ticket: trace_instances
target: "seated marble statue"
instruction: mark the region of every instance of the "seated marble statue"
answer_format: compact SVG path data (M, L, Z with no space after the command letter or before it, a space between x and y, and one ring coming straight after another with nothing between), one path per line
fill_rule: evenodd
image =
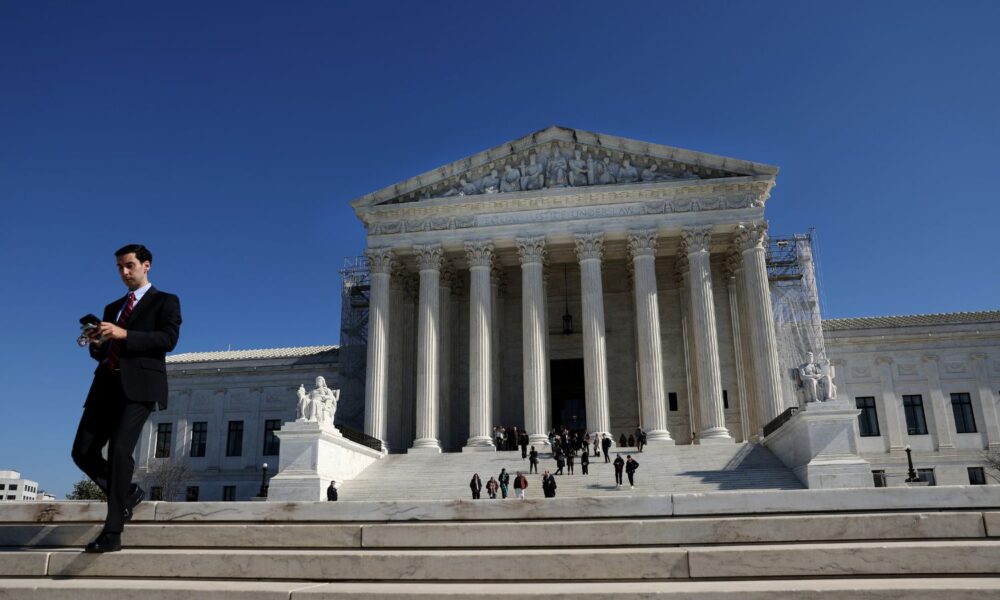
M298 399L297 410L297 417L296 421L301 422L310 420L309 417L312 411L312 402L310 398L307 394L303 384L297 390Z
M478 187L475 182L467 182L464 178L460 178L459 182L461 190L460 195L476 195L480 193Z
M500 180L497 169L494 169L481 180L481 188L483 193L490 194L497 193L500 188Z
M521 172L518 168L512 167L509 163L505 167L505 172L500 183L500 192L513 192L520 191L521 187L520 183L521 177Z
M583 160L580 151L576 150L574 153L574 158L570 160L568 164L569 168L569 185L574 186L585 186L589 184L588 177L589 171L587 161Z
M544 185L544 175L542 165L537 162L537 156L533 153L530 157L530 163L526 166L522 161L521 166L521 188L524 190L536 190L541 189Z
M605 159L598 158L593 163L595 184L604 185L615 183L615 179Z
M326 386L325 377L319 376L315 379L316 387L310 394L310 398L316 407L315 411L317 420L321 423L325 424L332 425L339 397L339 390L333 390Z
M550 188L566 186L567 177L567 160L554 148L552 154L548 161L546 168L546 185Z
M618 175L618 183L634 183L638 181L639 177L638 170L629 163L631 162L627 159L623 161L622 167Z
M643 170L640 177L643 182L661 181L672 178L668 175L657 171L659 165L653 164Z
M836 399L836 388L833 382L833 367L826 360L826 366L816 362L812 352L808 352L806 356L806 362L799 366L798 373L806 402L822 402L828 400Z

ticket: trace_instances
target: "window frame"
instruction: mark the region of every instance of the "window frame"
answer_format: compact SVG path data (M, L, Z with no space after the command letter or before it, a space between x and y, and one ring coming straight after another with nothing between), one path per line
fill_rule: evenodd
M240 420L232 420L228 422L227 430L226 457L241 457L243 448L244 421Z
M207 444L208 425L207 421L200 421L196 422L192 422L191 437L191 441L189 451L189 456L193 458L202 458L206 456Z
M282 424L280 419L265 419L264 424L264 434L262 452L262 456L278 456L280 452L280 439L273 433L281 429ZM269 428L273 426L275 428Z
M955 422L956 434L971 434L978 433L976 421L970 393L964 392L956 392L950 394L951 403Z
M154 458L170 458L171 454L172 436L172 422L159 422L157 426L154 448Z
M906 394L902 396L903 402L904 413L907 429L907 435L928 435L928 431L925 413L921 394Z
M881 437L880 429L878 421L878 417L877 404L874 396L859 396L855 398L855 407L862 411L858 414L859 437ZM874 431L868 428L874 425ZM861 406L863 400L866 406ZM870 400L870 406L868 405Z

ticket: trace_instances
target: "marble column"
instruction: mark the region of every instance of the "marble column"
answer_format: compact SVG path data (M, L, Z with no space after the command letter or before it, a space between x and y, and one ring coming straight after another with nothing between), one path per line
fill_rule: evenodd
M749 440L751 431L748 398L746 382L746 370L744 364L744 343L742 335L740 303L741 297L740 289L742 265L742 259L738 252L731 252L726 255L726 277L734 351L734 363L736 368L738 403L740 413L741 435L741 441L745 442Z
M955 429L953 411L951 407L950 400L945 398L941 386L940 376L939 357L934 354L927 354L922 356L922 362L924 375L928 383L928 396L934 423L938 449L954 449L952 433Z
M970 354L978 386L978 394L985 422L986 441L989 449L1000 448L1000 420L998 420L998 411L989 373L988 355L984 352L975 352Z
M629 231L628 238L629 251L632 261L634 297L636 316L636 338L638 349L641 409L641 420L649 440L664 443L673 443L668 428L668 414L662 356L660 320L655 265L657 242L655 230Z
M494 261L494 244L490 241L465 242L465 247L470 273L470 307L469 404L469 437L464 450L495 450L491 437L492 399L492 320L490 276Z
M693 334L695 341L701 421L698 439L699 444L731 443L733 440L726 426L723 406L721 376L710 261L710 248L711 228L685 229L682 234L689 265L689 284L691 293L690 314Z
M688 282L688 260L682 244L675 258L675 279L678 289L678 299L680 310L681 328L685 370L686 396L688 411L688 426L690 437L690 444L695 444L697 439L697 430L700 419L700 412L698 408L697 365L694 359L696 355L694 338L691 332L689 315L690 289Z
M886 436L888 443L888 451L902 451L906 445L904 437L907 431L901 398L897 397L894 386L892 370L893 360L890 356L878 356L874 361L879 370L881 406L883 415L883 419L886 426Z
M746 300L748 297L746 275L743 269L741 255L736 273L738 305L743 373L744 394L746 398L746 405L748 416L749 440L758 440L762 436L761 405L756 389L755 365L756 358L753 349L752 339L749 322L750 309Z
M440 276L443 260L443 251L440 244L414 246L419 273L419 297L417 343L416 435L411 449L441 452L438 424L440 372L439 367L440 313Z
M756 380L755 391L761 404L761 425L765 425L782 413L785 409L783 398L773 312L766 263L767 224L739 225L735 241L743 259L743 269L748 295L746 299L754 358L754 369Z
M505 275L500 265L494 264L491 274L491 337L492 343L491 366L492 379L491 386L492 394L491 403L492 409L491 426L507 422L503 412L501 396L502 342L501 338L503 306L503 298L505 290Z
M585 233L575 235L576 254L580 265L581 275L582 315L587 422L587 427L592 435L610 434L610 420L606 355L605 322L601 268L604 238L603 233Z
M547 432L550 426L547 417L548 363L547 333L545 329L546 298L544 292L543 276L545 251L545 237L516 239L522 274L522 338L524 425L529 435L530 445L548 446Z
M439 349L439 400L438 421L439 438L444 448L451 448L454 444L452 433L452 405L451 401L452 379L451 325L453 296L458 286L455 281L455 273L446 263L441 272L439 287Z
M365 409L365 433L380 440L382 444L382 449L386 452L387 424L386 418L388 393L387 381L388 367L389 300L390 274L395 260L390 248L371 248L365 251L370 271L369 324L367 355Z

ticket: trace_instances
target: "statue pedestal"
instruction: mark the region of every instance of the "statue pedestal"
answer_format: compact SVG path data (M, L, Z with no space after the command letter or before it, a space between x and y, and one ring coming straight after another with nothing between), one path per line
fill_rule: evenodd
M334 426L311 421L285 422L281 429L275 433L280 440L280 449L278 473L270 480L267 501L317 501L326 499L325 492L331 480L337 481L338 485L353 478L370 465L382 458L382 453L344 438Z
M857 415L861 412L845 401L829 400L825 402L808 403L777 430L762 441L809 489L850 488L874 487L874 483L869 463L858 455Z

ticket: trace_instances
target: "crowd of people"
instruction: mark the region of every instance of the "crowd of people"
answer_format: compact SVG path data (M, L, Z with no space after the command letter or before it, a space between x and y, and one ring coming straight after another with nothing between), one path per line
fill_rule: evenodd
M610 457L610 451L614 444L612 437L606 434L592 436L584 431L572 431L564 427L560 429L552 429L548 435L552 458L555 462L555 471L544 470L542 478L543 496L547 498L555 497L557 486L555 475L575 475L575 468L578 462L583 475L588 475L591 455L596 458L603 454L605 463L611 463L614 469L616 488L623 486L623 473L627 476L631 490L635 488L635 474L639 464L630 454L624 460L620 454L612 461ZM538 473L539 453L533 445L529 446L529 437L526 431L517 427L495 426L493 432L497 451L521 451L522 459L529 462L529 473ZM503 467L497 476L492 476L485 485L488 497L506 499L510 492L511 476ZM646 433L638 426L635 433L628 436L622 433L617 444L621 447L635 447L640 453L646 442ZM518 470L514 476L514 497L524 499L529 481L522 471ZM473 499L480 499L483 486L480 476L476 472L469 483Z

